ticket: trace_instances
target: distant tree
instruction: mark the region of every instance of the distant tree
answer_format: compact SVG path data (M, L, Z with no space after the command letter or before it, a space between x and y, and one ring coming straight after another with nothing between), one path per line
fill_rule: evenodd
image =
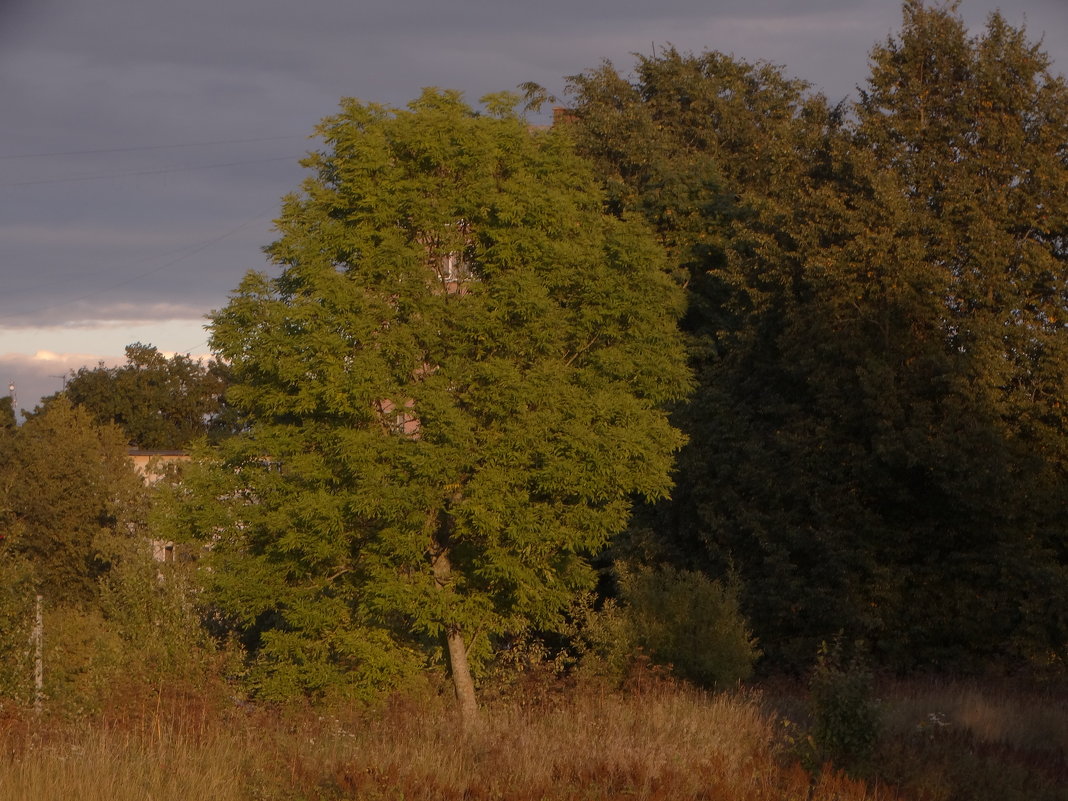
M217 598L256 645L261 675L276 690L338 680L371 683L436 643L444 644L461 708L468 719L477 709L469 665L492 650L494 637L533 625L552 630L579 589L589 588L594 576L587 559L627 524L632 496L665 497L673 454L683 441L660 406L683 395L690 381L676 324L683 296L665 269L663 254L641 221L606 216L595 177L562 131L534 131L514 113L512 96L488 97L488 114L474 113L455 93L427 91L405 111L348 101L318 128L328 147L305 161L314 173L284 204L270 255L282 269L277 279L251 273L213 323L213 348L232 365L234 379L228 397L247 417L248 431L224 446L215 475L192 505L211 518ZM231 523L220 526L214 507L220 497L234 505Z
M13 402L11 397L0 397L0 430L9 430L14 429L17 423L16 413L13 406Z
M0 456L0 524L9 533L5 547L30 565L39 591L52 603L85 604L96 598L98 579L108 570L108 562L102 558L101 537L132 537L145 512L145 488L126 456L126 448L121 432L114 426L96 426L85 411L73 406L66 398L58 398L27 420L7 442Z
M200 435L221 436L233 431L233 421L222 401L228 378L227 367L214 359L206 364L180 354L167 358L153 346L136 343L126 347L126 364L116 367L81 368L70 375L63 392L73 403L87 409L98 423L114 423L124 431L130 443L144 449L181 449Z

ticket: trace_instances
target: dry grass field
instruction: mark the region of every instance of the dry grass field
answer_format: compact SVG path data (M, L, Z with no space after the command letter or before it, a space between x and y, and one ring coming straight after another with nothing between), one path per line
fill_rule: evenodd
M984 691L979 685L897 685L887 688L883 730L873 763L864 775L852 778L830 766L803 767L801 724L784 724L782 713L797 701L749 690L709 695L655 677L614 692L591 686L552 687L504 694L487 703L480 727L461 733L447 697L395 698L377 709L354 712L256 707L192 692L127 689L104 710L84 719L34 718L31 712L7 708L0 720L0 801L272 801L439 800L728 799L732 801L895 801L1020 800L1055 801L1068 798L1068 723L1057 698L1039 693Z

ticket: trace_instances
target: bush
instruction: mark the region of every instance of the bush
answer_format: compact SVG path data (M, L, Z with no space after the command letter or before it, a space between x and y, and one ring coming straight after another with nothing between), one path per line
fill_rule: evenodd
M30 641L34 615L35 584L29 564L3 548L0 552L0 697L26 702L32 697L33 671L33 658Z
M94 713L99 709L111 685L122 672L123 644L113 625L105 619L98 609L64 605L50 605L46 597L44 606L43 635L44 699L49 710L63 715L76 716Z
M846 663L840 641L830 645L825 642L820 647L810 680L810 696L812 711L812 736L822 761L830 761L843 768L854 770L863 766L868 762L877 741L880 725L879 707L873 696L872 677L858 651Z
M125 539L114 537L98 543L113 566L100 588L100 608L105 618L123 640L124 659L129 668L154 678L177 675L188 676L204 668L210 655L211 645L196 605L198 589L194 581L193 564L161 563L153 557L151 541L144 539Z
M643 650L658 664L670 665L675 674L696 684L708 687L724 687L749 677L759 651L739 608L737 585L712 580L702 573L665 567L655 570L621 571L619 581L623 615L632 643Z

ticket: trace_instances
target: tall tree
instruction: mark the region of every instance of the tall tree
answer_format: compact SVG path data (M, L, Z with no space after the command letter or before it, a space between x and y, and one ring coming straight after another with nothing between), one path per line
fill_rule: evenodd
M640 61L633 85L605 67L575 80L577 132L624 208L644 212L691 276L688 324L699 390L677 419L692 438L680 461L679 489L652 519L654 546L673 543L675 559L716 571L735 570L743 580L743 600L765 653L780 664L804 665L820 640L840 631L870 640L888 665L982 667L993 659L1064 653L1068 616L1064 577L1066 514L1063 410L1065 371L1065 90L1039 49L995 14L981 37L969 37L952 4L934 9L907 2L903 32L873 52L873 76L852 125L772 69L741 65L717 53L683 57L672 51Z
M840 628L841 608L846 602L840 566L823 555L834 546L818 544L825 522L811 518L809 481L823 472L804 470L797 458L820 451L799 439L798 420L808 416L804 381L782 355L798 331L789 330L811 311L799 252L808 245L807 234L794 224L815 212L830 171L832 141L842 139L837 117L820 96L808 97L803 82L787 80L777 68L739 61L719 53L685 55L669 48L654 57L639 58L633 82L620 78L610 64L572 79L576 136L607 182L616 212L644 212L688 281L690 304L684 323L699 387L689 404L677 410L676 420L691 438L679 461L678 486L671 503L659 505L641 520L651 534L632 543L656 560L667 558L721 575L733 570L742 578L743 601L765 653L774 660L803 659L814 652L813 635Z
M88 410L98 423L115 423L125 432L131 445L150 450L182 449L199 436L224 436L234 429L232 416L221 400L228 380L226 365L214 360L206 364L179 353L167 358L153 346L135 343L126 347L126 364L111 368L101 365L94 368L82 367L68 378L63 393L74 403Z
M212 499L226 493L235 515L215 545L219 599L254 638L269 687L310 686L342 673L366 681L434 641L443 643L461 708L469 720L477 709L469 664L488 652L496 635L535 625L552 629L577 591L594 578L587 560L626 524L633 494L653 499L667 495L672 456L683 440L660 407L684 394L690 381L676 324L683 296L665 268L663 253L640 220L609 217L591 168L575 154L565 131L531 131L507 95L487 97L488 114L473 112L455 93L427 91L404 111L349 100L317 130L329 147L304 162L313 171L300 194L286 197L270 254L282 271L276 279L251 273L213 323L213 346L233 367L230 400L247 415L249 431L224 447Z
M830 113L821 97L806 95L807 83L786 78L780 69L764 63L752 64L715 51L691 56L669 47L653 57L639 57L632 81L621 76L610 62L569 79L575 133L580 151L594 161L607 189L609 209L617 214L640 212L654 225L674 264L680 266L692 288L687 329L695 333L721 330L717 317L724 312L722 270L731 224L739 218L786 213L785 198L792 198L792 181L802 180L822 162L811 160L822 141Z
M940 308L939 326L928 339L946 367L937 377L942 392L924 418L905 422L895 457L920 489L914 508L920 521L906 555L914 564L906 590L917 603L901 617L930 648L936 641L985 654L1017 649L1048 654L1052 649L1068 662L1068 593L1064 591L1068 556L1068 422L1062 402L1068 389L1068 156L1068 85L1049 71L1050 61L1037 44L995 12L980 35L970 36L952 1L932 7L911 0L905 3L902 30L872 52L872 72L857 109L857 138L882 167L899 174L910 210L917 220L921 257ZM965 626L945 612L965 609L974 626Z

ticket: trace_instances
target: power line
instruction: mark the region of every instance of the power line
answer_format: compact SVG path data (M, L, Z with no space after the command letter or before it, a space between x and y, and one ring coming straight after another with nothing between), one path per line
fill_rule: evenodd
M26 316L73 304L102 293L114 290L166 269L184 260L237 233L256 222L264 218L270 212L261 212L237 226L215 237L201 242L187 248L177 256L156 267L142 272L118 282L97 288L72 299L30 310L24 310L14 313L0 315L0 320Z
M295 161L293 156L278 157L195 166L142 170L80 176L0 183L0 188L7 187L20 187L59 183L79 182L114 178L163 174L230 167L284 161Z
M175 353L181 353L191 357L194 351L200 348L208 348L208 340L204 340L199 343L193 347L185 349L186 350L175 351Z
M59 151L13 154L0 155L0 160L26 159L44 157L56 157L149 151L235 144L245 144L274 141L302 139L309 138L304 135L281 136L240 139L218 140L160 145L136 146L131 147Z

